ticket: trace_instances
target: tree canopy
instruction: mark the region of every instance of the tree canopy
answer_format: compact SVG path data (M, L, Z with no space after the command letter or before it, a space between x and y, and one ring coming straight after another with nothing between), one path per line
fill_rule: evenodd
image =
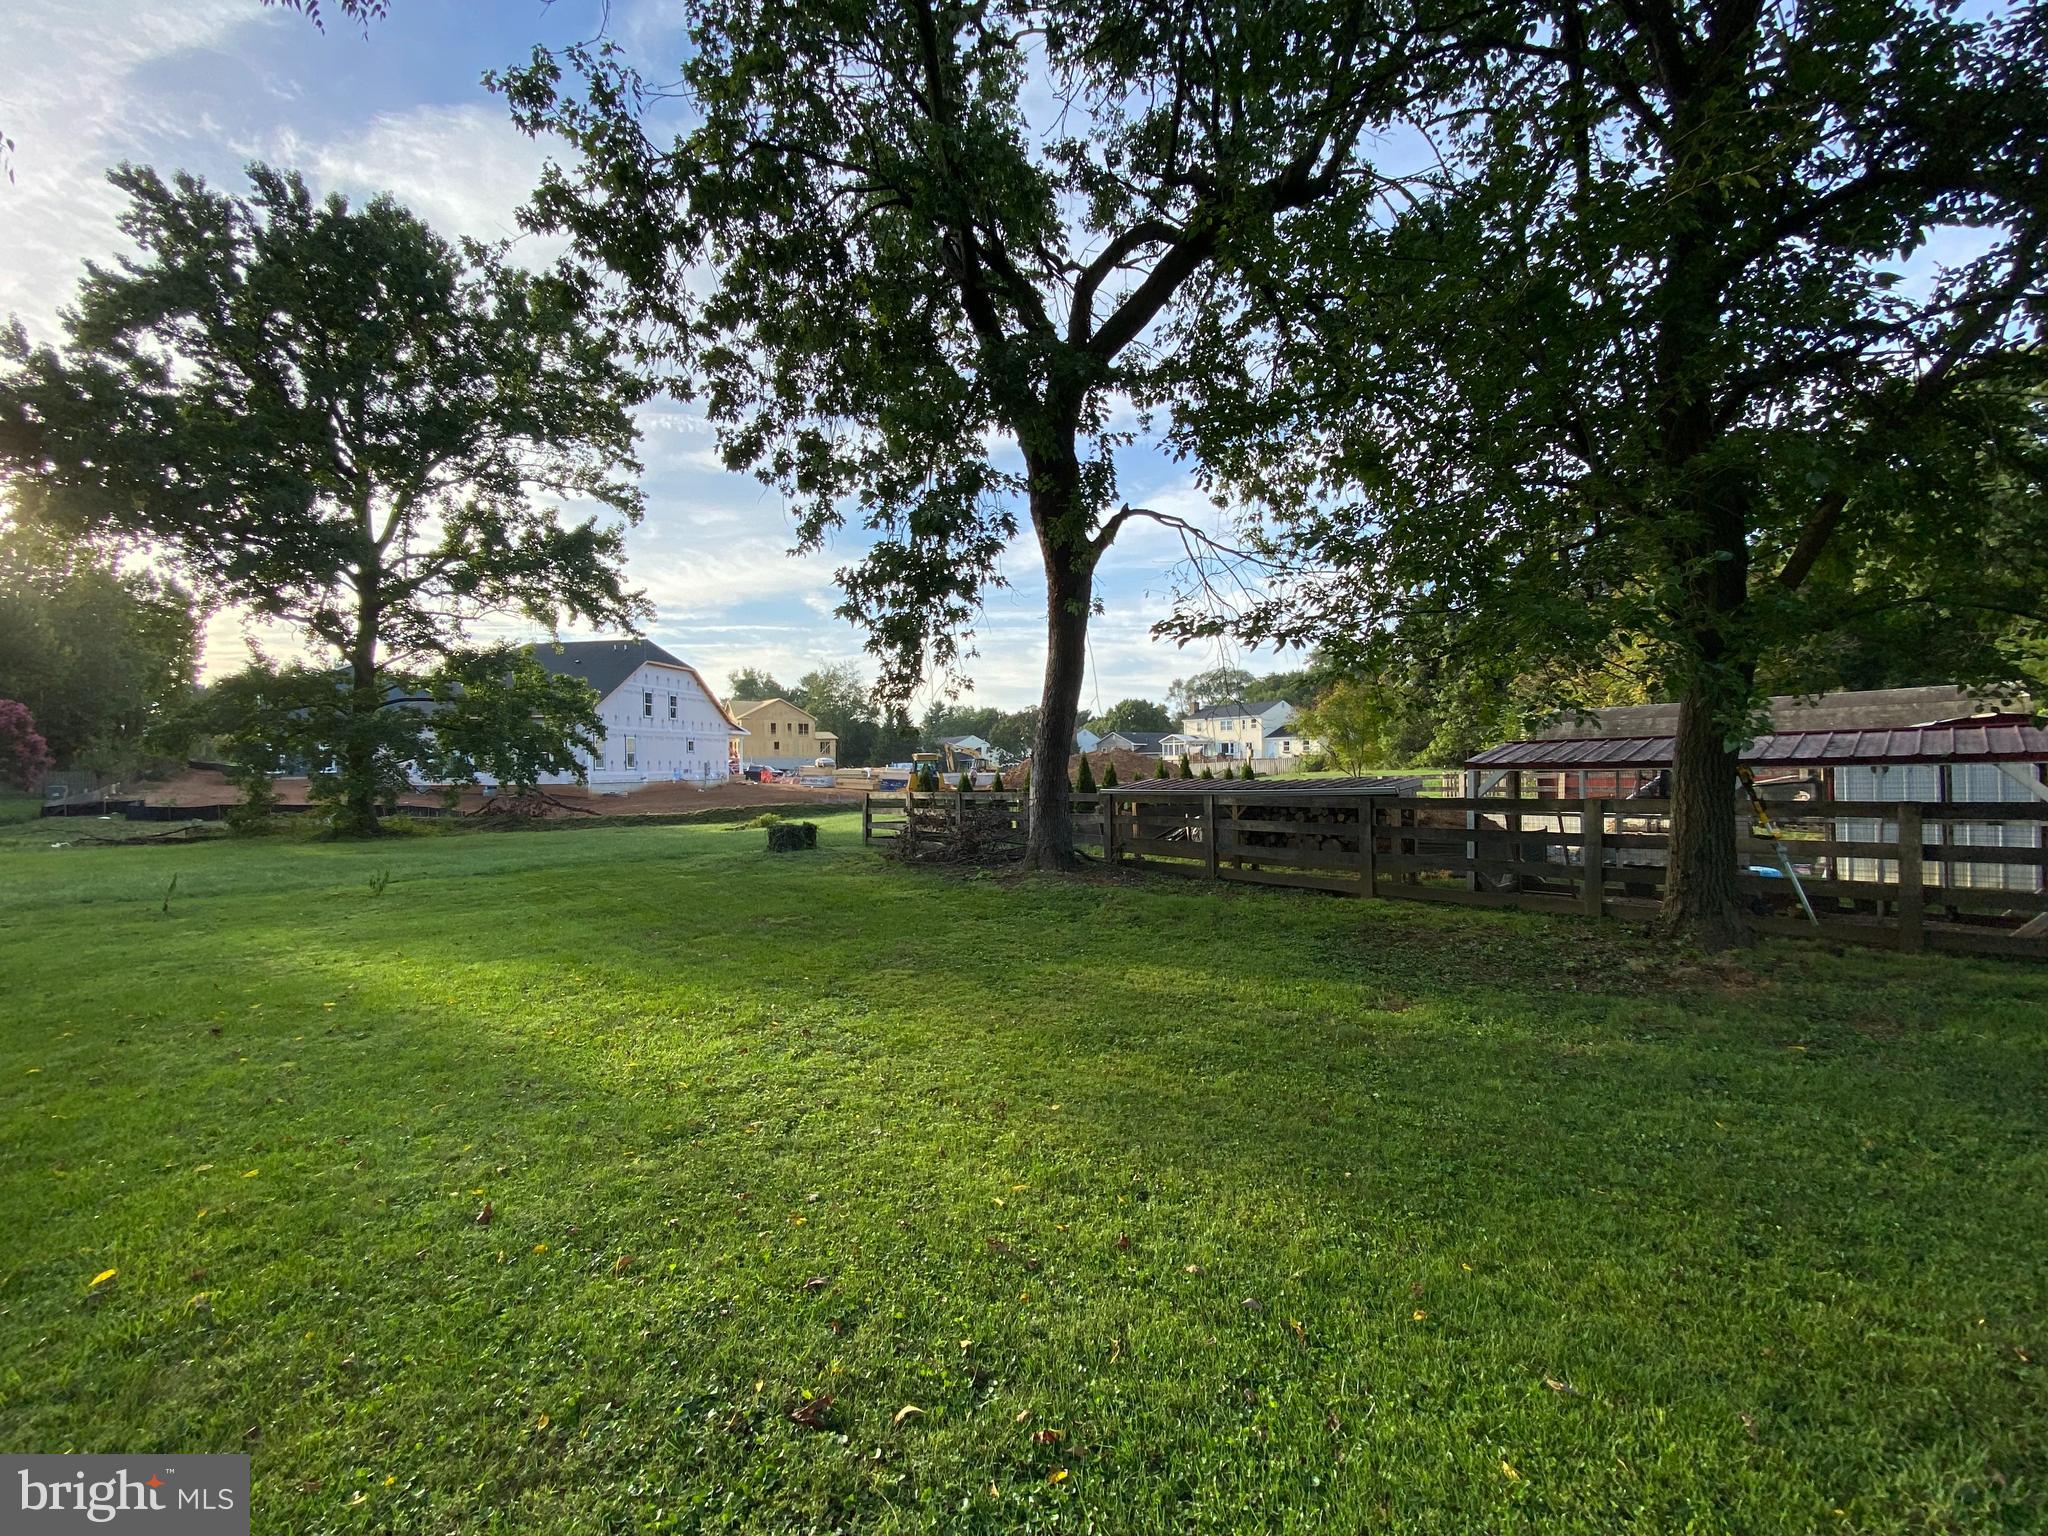
M745 667L734 672L729 676L730 699L751 701L783 698L798 704L790 690L774 679L770 673L753 667Z
M1137 698L1126 698L1090 720L1089 727L1100 736L1115 731L1139 731L1166 732L1175 729L1176 722L1165 706L1153 700Z
M144 568L124 569L113 555L93 542L55 536L34 522L0 514L0 696L19 700L31 711L58 767L82 767L108 778L131 772L149 756L150 733L181 703L194 680L199 651L199 618L193 597L181 585Z
M867 625L885 698L904 700L928 671L950 667L1018 529L1028 524L1048 581L1048 659L1036 749L1063 757L1076 722L1097 566L1131 518L1165 516L1124 499L1114 461L1131 434L1116 413L1171 405L1183 322L1240 239L1369 177L1359 151L1416 91L1418 25L1407 11L1334 0L1156 5L872 0L840 6L747 6L692 0L680 87L693 116L681 136L660 144L644 118L657 93L608 45L544 52L498 79L522 125L561 136L574 158L548 174L528 214L533 228L567 234L654 364L707 405L729 467L751 470L789 495L807 549L851 519L877 535L869 552L840 572L847 616ZM1072 830L1058 776L1036 775L1027 861L1072 863Z
M87 269L61 348L32 347L18 323L0 346L0 464L61 527L144 541L173 558L205 594L294 627L341 690L329 717L339 820L366 831L414 733L390 718L417 700L524 685L513 673L478 671L467 637L476 618L509 610L551 628L565 618L628 628L647 608L622 582L622 527L641 513L630 406L645 392L618 360L618 342L569 283L515 269L475 244L457 250L387 196L355 208L339 195L316 200L295 174L251 166L247 198L216 191L197 178L124 165L110 177L130 201L120 224L141 256ZM564 516L554 499L598 505L614 517Z
M1188 381L1211 408L1184 415L1186 445L1272 513L1258 550L1290 572L1230 619L1205 611L1180 627L1323 644L1385 661L1453 651L1463 676L1498 685L1546 665L1588 680L1620 649L1633 647L1643 681L1683 703L1667 921L1716 943L1738 935L1732 758L1767 683L1825 677L1846 636L1879 628L1951 677L1984 678L2013 666L2009 628L1970 615L2041 610L2043 505L2038 489L2044 243L2048 245L2048 60L2037 10L1986 23L1907 0L1832 0L1794 8L1744 0L1529 0L1446 120L1440 184L1391 224L1367 219L1354 193L1310 210L1247 267L1238 307L1214 322Z

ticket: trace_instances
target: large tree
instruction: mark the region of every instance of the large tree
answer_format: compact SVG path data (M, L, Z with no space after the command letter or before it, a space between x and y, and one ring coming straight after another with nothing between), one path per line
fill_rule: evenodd
M408 699L492 686L471 668L470 626L487 613L516 612L550 627L569 617L595 626L630 625L646 606L622 584L622 526L641 512L630 410L642 388L620 364L615 336L587 312L574 285L506 266L492 251L453 247L387 196L355 207L339 196L315 200L298 176L255 165L247 199L216 191L194 177L123 166L110 178L131 200L121 225L140 255L88 271L59 349L31 346L18 323L0 348L0 472L47 492L46 507L89 530L148 541L173 556L209 594L294 627L345 688L334 713L339 827L368 832L406 733L379 720ZM564 516L554 498L594 504L614 517Z
M766 671L751 666L734 671L729 677L730 699L756 701L788 697L789 692Z
M833 6L690 0L692 47L680 74L690 125L664 145L645 118L654 91L608 46L542 52L500 81L522 126L563 136L575 159L547 175L528 216L534 229L566 233L641 336L646 358L707 404L729 466L752 469L793 499L805 548L852 518L878 535L869 553L841 573L847 615L869 626L884 698L905 699L927 670L948 668L1024 516L1047 580L1047 658L1035 746L1040 760L1065 760L1076 724L1098 565L1131 518L1159 515L1124 502L1115 470L1119 404L1165 405L1182 327L1235 243L1366 179L1359 148L1417 89L1411 12L1347 0L1005 3L863 0ZM1075 859L1064 778L1034 775L1027 862L1061 868Z
M1264 554L1310 574L1277 583L1247 610L1241 632L1397 655L1413 629L1456 650L1464 674L1513 676L1553 663L1590 677L1621 646L1635 647L1656 690L1681 702L1666 918L1671 930L1717 944L1742 940L1736 879L1736 757L1768 680L1791 681L1842 632L1916 612L1920 662L1970 680L2010 668L2003 627L1969 622L1980 610L2040 610L2041 497L1987 495L1990 486L2031 474L2048 226L2048 57L2038 8L1989 24L1908 0L1531 0L1467 100L1463 130L1443 139L1448 184L1383 234L1339 202L1297 220L1292 243L1245 267L1244 304L1212 332L1188 381L1213 408L1186 418L1215 469L1278 511Z

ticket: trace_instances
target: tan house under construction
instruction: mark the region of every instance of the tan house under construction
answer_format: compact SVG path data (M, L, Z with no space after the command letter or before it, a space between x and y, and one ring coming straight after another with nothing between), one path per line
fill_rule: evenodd
M837 736L820 726L813 715L780 697L763 700L733 700L728 707L732 715L749 733L744 742L745 764L779 769L808 767L821 758L837 760Z

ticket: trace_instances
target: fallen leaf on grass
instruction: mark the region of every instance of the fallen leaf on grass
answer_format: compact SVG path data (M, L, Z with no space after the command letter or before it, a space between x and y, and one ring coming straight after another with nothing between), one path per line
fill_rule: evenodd
M1119 1233L1114 1246L1119 1251L1128 1251L1131 1243L1127 1233Z
M815 1430L824 1428L823 1418L834 1402L832 1394L820 1394L802 1403L788 1414L790 1421L801 1427Z
M1521 1475L1514 1466L1505 1459L1501 1459L1500 1466L1505 1476L1511 1481L1518 1481Z
M624 1254L617 1259L612 1267L614 1274L621 1274L634 1262L634 1256L630 1254Z
M89 1283L89 1289L96 1288L115 1277L119 1271L114 1268L109 1268L94 1276Z
M487 1200L474 1217L474 1224L480 1226L489 1226L494 1218L494 1208L492 1202Z
M1428 1314L1422 1309L1415 1309L1412 1314L1412 1320L1419 1321L1424 1320Z
M804 1291L814 1293L827 1287L830 1283L829 1278L824 1276L813 1276L805 1281L802 1287Z
M1048 1476L1047 1480L1049 1484L1057 1485L1068 1479L1069 1473L1065 1468L1055 1468Z
M898 1410L892 1419L892 1426L900 1426L909 1418L913 1416L923 1416L924 1412L920 1407L914 1404L907 1404Z
M1045 1445L1055 1444L1063 1438L1063 1431L1055 1428L1047 1428L1035 1431L1031 1437L1034 1443Z

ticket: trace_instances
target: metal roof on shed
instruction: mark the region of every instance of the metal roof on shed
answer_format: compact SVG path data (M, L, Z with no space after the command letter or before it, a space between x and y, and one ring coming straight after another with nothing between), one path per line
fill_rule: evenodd
M1236 797L1252 794L1283 796L1375 795L1406 796L1420 794L1422 780L1414 777L1392 776L1384 777L1339 777L1323 779L1279 778L1243 780L1232 778L1206 780L1163 777L1122 783L1101 793L1116 797L1141 793L1146 796L1224 794Z
M1755 738L1739 756L1746 765L1811 767L1983 761L2048 762L2048 730L2028 724L1967 725L1961 724L1892 729L1772 733ZM1507 769L1654 768L1670 767L1675 749L1674 736L1540 739L1506 743L1466 759L1466 767Z

